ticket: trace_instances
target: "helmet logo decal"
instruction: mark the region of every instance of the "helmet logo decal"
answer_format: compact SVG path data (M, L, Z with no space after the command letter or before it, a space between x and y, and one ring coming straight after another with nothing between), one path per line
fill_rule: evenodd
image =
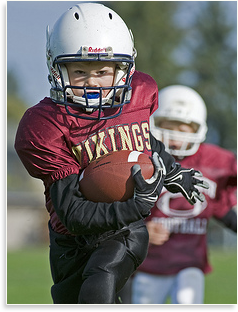
M134 64L130 71L129 76L130 79L132 75L133 75L135 71L135 67ZM122 78L122 80L125 84L126 80L126 77Z
M51 72L55 79L56 78L58 81L60 78L60 76L54 68L55 67L51 66L50 67Z
M88 50L89 53L102 53L102 52L106 53L107 51L107 49L105 48L95 48L89 47Z

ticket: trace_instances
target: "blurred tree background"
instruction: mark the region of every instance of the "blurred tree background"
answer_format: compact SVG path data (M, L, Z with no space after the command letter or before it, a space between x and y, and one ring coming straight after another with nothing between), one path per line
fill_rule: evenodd
M20 119L25 111L27 107L23 100L19 97L19 87L18 82L13 72L12 71L8 71L7 76L7 118L9 123L14 124L18 123Z

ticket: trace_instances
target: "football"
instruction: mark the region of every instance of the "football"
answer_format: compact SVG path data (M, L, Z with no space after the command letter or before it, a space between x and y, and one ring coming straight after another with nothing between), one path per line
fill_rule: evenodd
M133 196L134 192L134 181L131 172L131 168L136 164L140 165L142 174L145 180L151 178L154 172L154 166L151 159L147 154L136 151L122 150L109 153L102 156L91 162L82 172L79 179L79 189L88 200L95 202L106 202L108 203L116 201L125 201Z

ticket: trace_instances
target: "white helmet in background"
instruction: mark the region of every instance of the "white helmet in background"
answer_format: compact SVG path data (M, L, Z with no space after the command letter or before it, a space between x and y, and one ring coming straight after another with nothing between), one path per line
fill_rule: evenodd
M46 51L47 63L49 71L49 80L51 84L51 99L56 103L65 105L67 112L71 115L82 118L68 109L69 107L76 108L82 108L89 112L97 110L99 115L96 118L86 117L86 119L106 119L106 117L100 118L102 109L107 108L120 108L119 113L113 115L108 118L113 118L120 115L123 105L130 102L131 94L131 89L130 85L132 76L135 70L135 63L136 51L134 47L133 35L119 15L112 10L101 4L95 3L81 3L71 8L61 16L55 24L51 32L47 26L47 40ZM65 64L69 62L84 62L86 61L108 61L116 63L116 70L114 80L114 85L107 88L85 87L80 87L70 86L69 78ZM75 96L72 90L74 88L84 90L84 97ZM90 98L89 93L96 90L100 96L97 98ZM106 98L102 98L102 90L108 89L110 91Z
M200 95L194 90L186 86L178 85L173 85L163 88L159 93L159 107L151 117L151 131L155 138L163 142L167 151L173 155L182 158L196 153L200 144L206 139L207 127L206 121L207 113L206 105ZM171 130L161 128L160 125L163 120L178 121L182 123L190 124L192 123L196 125L197 129L195 133L190 133ZM180 149L169 149L169 140L184 142L183 143Z

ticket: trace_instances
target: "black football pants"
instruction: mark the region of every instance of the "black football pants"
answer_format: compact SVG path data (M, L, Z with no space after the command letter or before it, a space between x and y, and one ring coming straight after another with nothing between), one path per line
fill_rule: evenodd
M143 261L147 255L148 243L148 233L146 228L142 221L132 224L125 232L119 232L107 237L95 245L82 247L73 237L59 234L55 232L50 228L50 258L51 270L54 283L51 290L52 297L55 304L112 304L116 302L117 294L125 284L130 276Z

